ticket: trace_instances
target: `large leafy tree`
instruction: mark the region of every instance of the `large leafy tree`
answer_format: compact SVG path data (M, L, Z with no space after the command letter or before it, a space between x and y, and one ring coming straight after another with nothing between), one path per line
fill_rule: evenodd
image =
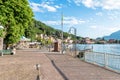
M25 35L26 37L31 39L31 41L34 41L36 37L37 31L38 33L38 28L34 27L37 26L35 24L35 20L33 20L33 21L25 31Z
M5 36L4 40L5 38L5 43L8 44L12 44L18 42L21 36L24 35L25 31L28 27L32 21L33 13L29 5L28 0L0 0L0 23L4 26L5 32L6 33Z

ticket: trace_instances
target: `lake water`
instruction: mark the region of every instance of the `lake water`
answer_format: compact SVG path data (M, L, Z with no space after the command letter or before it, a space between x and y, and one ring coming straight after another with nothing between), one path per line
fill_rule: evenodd
M93 50L93 52L99 52L103 53L116 54L120 55L120 44L77 44L77 47L79 50L90 49L92 48Z

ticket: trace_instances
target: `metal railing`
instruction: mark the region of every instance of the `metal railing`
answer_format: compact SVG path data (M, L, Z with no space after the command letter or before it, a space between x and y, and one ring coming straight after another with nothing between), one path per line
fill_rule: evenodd
M83 60L90 63L104 67L108 69L113 70L119 73L120 73L120 55L106 53L92 52L85 52L84 55Z
M91 63L97 65L98 65L107 69L112 70L116 72L120 73L120 55L116 52L113 53L115 54L105 53L99 52L95 52L93 51L93 47L89 46L83 46L85 45L81 46L78 45L76 50L77 54L77 58L78 57L82 60L87 61L85 62ZM75 50L73 45L72 47L68 46L70 47L66 50L67 52L68 53L73 56L75 56L74 52Z

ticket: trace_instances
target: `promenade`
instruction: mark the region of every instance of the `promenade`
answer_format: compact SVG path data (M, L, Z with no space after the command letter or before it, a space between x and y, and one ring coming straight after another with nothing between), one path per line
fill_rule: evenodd
M17 50L17 53L14 55L8 55L0 56L0 80L64 80L57 70L54 67L51 63L51 61L47 58L45 54L39 50L35 49L31 49L27 50ZM39 72L38 74L38 70L36 68L36 64L40 64ZM38 77L39 75L39 79Z
M53 62L55 66L58 70L61 75L63 75L64 79L67 80L120 80L120 74L118 74L114 72L107 70L101 67L96 66L88 63L84 62L77 58L74 58L68 55L54 54L47 54L47 55L52 62L53 60Z
M29 50L17 50L17 53L14 55L8 55L0 56L0 80L120 80L120 74L118 74L116 73L105 69L88 63L84 62L77 58L74 58L66 54L61 54L58 52L49 52L45 49L39 50L35 49L31 49ZM39 73L38 72L36 69L36 64L40 64ZM38 79L38 76L40 76L40 79Z

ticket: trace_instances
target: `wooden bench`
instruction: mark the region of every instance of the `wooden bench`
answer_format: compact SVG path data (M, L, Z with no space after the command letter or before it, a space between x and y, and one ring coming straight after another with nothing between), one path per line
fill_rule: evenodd
M13 51L10 49L8 50L0 50L0 56L7 55L13 55Z

